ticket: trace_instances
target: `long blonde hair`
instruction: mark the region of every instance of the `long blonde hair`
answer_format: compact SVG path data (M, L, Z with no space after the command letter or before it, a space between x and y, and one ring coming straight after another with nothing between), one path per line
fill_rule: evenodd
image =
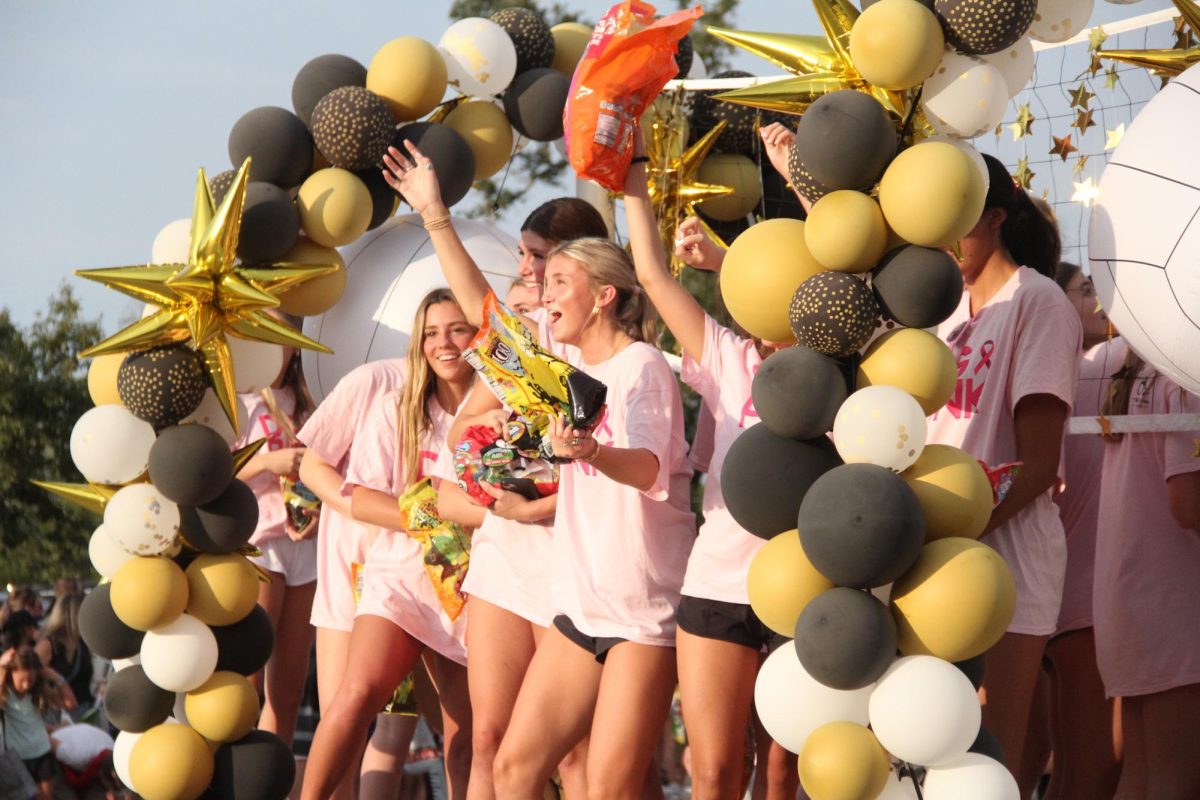
M71 594L66 594L55 603L47 619L43 634L44 638L52 642L56 642L63 646L68 662L73 661L81 638L79 627L79 610L82 600L81 595Z
M572 240L558 244L547 255L547 260L555 256L564 256L578 262L587 274L592 289L596 290L605 285L611 285L617 292L617 299L614 305L614 321L619 328L636 341L654 343L658 334L654 310L637 281L635 269L626 251L610 240L593 237Z
M431 291L419 303L414 319L414 323L406 357L407 376L397 408L397 432L399 443L398 456L401 460L406 483L410 485L417 482L421 455L421 439L430 426L428 403L436 391L436 377L430 369L422 347L428 310L432 306L444 302L450 302L459 305L457 300L449 289L440 288Z

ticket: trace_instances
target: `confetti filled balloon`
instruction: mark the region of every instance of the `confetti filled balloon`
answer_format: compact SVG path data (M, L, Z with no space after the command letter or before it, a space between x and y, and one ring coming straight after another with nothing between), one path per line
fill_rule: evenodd
M179 507L167 498L150 483L137 483L126 486L111 497L104 510L104 524L109 536L120 546L130 553L147 556L166 552L175 544L179 529L180 517Z
M395 123L386 101L365 88L358 86L347 86L332 90L320 100L312 114L311 128L314 142L323 157L333 166L349 170L360 170L374 167L379 164L392 141Z
M927 431L925 413L914 398L899 388L879 384L861 389L848 397L839 410L833 428L833 437L840 455L846 463L870 463L900 472L912 465L919 457L925 445Z
M798 343L813 350L836 357L845 356L855 352L867 342L875 327L879 312L874 296L864 281L852 275L838 272L820 272L805 280L794 293L789 310L789 317L793 333Z
M1094 0L1038 0L1036 12L1028 29L1028 35L1035 40L1052 43L1066 41L1084 29L1091 15L1094 5Z
M515 73L519 74L535 68L550 67L555 58L555 39L550 28L540 14L534 10L517 7L503 8L491 15L490 19L507 33L515 49L517 60Z
M172 425L191 414L198 408L208 387L208 382L202 363L195 351L183 344L166 346L129 354L121 365L117 375L117 389L123 404L137 417L158 428Z
M471 97L483 97L500 94L511 82L517 71L517 55L514 43L503 28L491 20L479 17L469 17L454 22L444 33L437 44L446 62L448 81L460 94Z
M154 429L147 423L137 418L122 405L103 405L88 410L77 421L72 431L70 446L72 461L89 482L101 484L122 484L136 479L146 470L149 452L154 440Z
M1002 121L1009 100L1008 85L1000 71L993 65L977 57L947 50L940 65L924 84L921 106L929 120L939 133L969 139L991 131Z

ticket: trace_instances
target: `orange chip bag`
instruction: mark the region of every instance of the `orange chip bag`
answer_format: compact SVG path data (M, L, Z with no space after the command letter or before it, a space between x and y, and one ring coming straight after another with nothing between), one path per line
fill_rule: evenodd
M640 0L624 0L611 7L595 26L584 55L575 71L564 111L564 128L569 161L579 177L592 180L613 191L621 191L632 159L632 137L635 124L664 86L678 71L674 56L679 42L702 13L700 7L678 11L655 21L655 7Z

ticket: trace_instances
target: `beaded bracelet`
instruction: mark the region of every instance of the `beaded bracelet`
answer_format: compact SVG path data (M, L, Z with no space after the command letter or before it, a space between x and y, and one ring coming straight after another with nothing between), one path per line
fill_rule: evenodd
M450 214L424 222L423 225L424 229L430 232L440 230L451 227L452 222Z

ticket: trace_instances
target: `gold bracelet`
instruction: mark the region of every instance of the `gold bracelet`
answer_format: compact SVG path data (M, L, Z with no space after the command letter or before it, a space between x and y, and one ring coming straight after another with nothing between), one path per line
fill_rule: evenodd
M595 461L598 456L601 449L601 445L598 441L593 439L596 443L596 447L590 457L585 457L580 460L587 464L591 464Z
M452 223L452 217L448 214L425 222L424 221L423 226L425 230L430 232L440 230L451 227Z

